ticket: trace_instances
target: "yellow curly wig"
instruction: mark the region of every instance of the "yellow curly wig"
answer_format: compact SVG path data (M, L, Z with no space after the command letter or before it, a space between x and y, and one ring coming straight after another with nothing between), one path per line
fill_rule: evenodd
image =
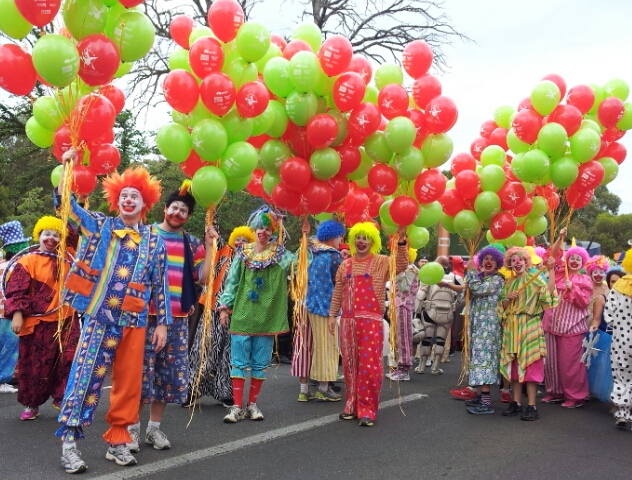
M34 241L38 242L41 232L45 230L56 230L61 236L62 230L62 223L60 219L56 217L50 216L42 216L37 222L34 227L33 233L33 237Z
M625 257L621 264L621 266L626 273L631 274L632 274L632 248L626 252Z
M417 255L417 249L411 248L410 249L409 247L408 252L409 263L415 263L415 262Z
M350 248L351 255L356 255L357 253L355 242L356 237L360 235L365 237L371 241L370 252L374 254L380 253L382 248L382 243L378 229L373 222L358 222L350 230L348 236L348 241Z
M234 249L235 247L236 238L243 237L247 239L250 244L255 241L255 237L253 231L249 227L245 226L239 226L234 229L231 233L229 237L228 242L229 246Z
M118 202L120 194L123 189L128 187L137 189L140 193L145 204L141 212L142 218L146 219L146 214L160 199L161 192L160 181L150 175L148 171L142 167L128 168L121 174L115 172L109 175L103 180L102 185L104 196L109 206L110 211L118 212Z

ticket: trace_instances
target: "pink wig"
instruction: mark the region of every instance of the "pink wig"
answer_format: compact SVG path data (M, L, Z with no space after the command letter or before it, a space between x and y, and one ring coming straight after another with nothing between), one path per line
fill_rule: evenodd
M532 261L531 256L527 250L521 247L511 247L506 253L504 259L505 266L511 270L511 259L515 254L525 259L527 271L532 265Z
M585 268L589 260L589 256L587 252L584 248L575 246L576 247L571 247L566 251L565 256L566 260L567 260L573 255L578 255L581 257L582 261L582 266Z
M593 271L599 269L605 272L609 269L609 263L606 257L602 255L597 255L599 256L594 256L589 259L589 261L585 264L586 274L591 275Z

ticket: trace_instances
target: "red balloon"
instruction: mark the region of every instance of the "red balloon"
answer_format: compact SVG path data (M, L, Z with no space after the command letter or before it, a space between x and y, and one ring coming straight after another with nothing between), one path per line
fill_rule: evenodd
M343 145L337 148L337 150L340 156L341 162L340 171L339 169L338 175L346 175L353 172L360 166L361 160L361 154L357 147L352 146L347 144L343 144Z
M238 30L244 22L244 12L240 4L235 0L216 0L211 5L208 12L208 23L214 34L223 42L229 42L235 39Z
M416 103L420 108L424 108L432 99L442 94L442 89L441 84L438 78L429 74L425 74L416 79L413 85L412 92L412 96Z
M113 144L115 140L115 134L114 129L109 129L106 133L94 141L92 142L95 144Z
M352 56L352 58L347 69L349 71L358 73L362 78L367 85L369 84L372 78L373 74L373 70L370 62L364 57L357 54Z
M431 134L427 127L424 113L418 109L410 109L406 112L405 116L411 120L415 126L417 130L416 138L413 144L415 147L420 148L423 141Z
M143 0L118 0L118 2L122 5L127 8L132 8L141 4L145 1Z
M296 207L300 202L300 193L294 190L290 189L288 185L282 182L273 187L271 196L274 204L279 208L285 210L291 209Z
M125 105L125 96L123 91L119 88L113 85L106 85L98 90L98 94L105 96L113 105L117 114L121 112ZM112 143L110 142L103 142L106 143Z
M376 131L380 125L382 117L377 106L371 103L365 102L354 108L350 114L348 123L349 133L353 135L365 138Z
M579 166L579 173L577 178L574 183L579 189L590 190L595 189L603 181L605 174L604 168L597 160L592 160Z
M72 142L69 129L67 125L61 125L56 131L54 135L53 149L53 153L57 159L61 162L63 154L72 147ZM81 157L83 155L82 151L79 152Z
M271 42L279 47L279 49L283 52L288 43L287 42L283 37L277 34L271 34Z
M552 193L552 194L545 198L547 204L547 208L549 212L551 212L555 211L558 207L560 203L560 199L559 195L555 192Z
M594 191L578 187L574 184L566 190L566 200L569 206L575 209L583 208L588 205L591 201L594 195Z
M575 107L584 115L592 108L595 102L595 95L592 89L586 85L578 85L571 88L568 92L566 100L567 104Z
M455 178L459 173L463 171L468 170L475 171L477 164L476 160L470 153L458 153L452 158L450 171Z
M563 126L566 132L569 137L575 134L581 126L582 120L582 114L576 106L560 104L555 109L548 117L548 121L557 123Z
M190 47L189 42L190 35L194 26L194 20L190 17L186 15L177 15L172 20L169 26L171 38L181 47L187 49Z
M309 120L306 126L306 137L311 146L317 149L325 148L332 144L338 134L338 124L335 118L327 114L317 114Z
M298 157L291 157L283 162L280 168L280 177L282 181L290 190L301 191L308 185L312 177L310 167L308 162L302 158Z
M302 158L310 158L314 150L307 140L307 136L306 129L298 126L289 120L288 125L285 133L283 134L282 139L287 142L296 155Z
M109 38L102 34L87 35L78 43L77 47L80 57L80 63L78 75L87 85L92 86L104 85L110 82L114 77L120 64L120 56L119 51L115 44Z
M480 179L478 174L472 170L463 170L455 177L455 189L457 194L465 200L474 199L480 192Z
M290 41L287 45L283 50L283 55L287 60L291 60L291 59L297 52L304 51L313 52L311 46L306 42L302 40L297 39Z
M331 189L327 182L312 179L308 184L303 191L301 197L301 203L305 211L311 214L316 214L324 212L331 203L332 195Z
M163 85L163 89L166 102L175 110L181 113L188 114L194 109L198 102L200 91L197 81L194 75L187 71L182 69L177 69L169 72L165 78Z
M522 217L526 215L531 212L533 205L533 201L530 196L527 196L523 202L511 212L516 217Z
M225 115L232 107L235 101L236 93L235 87L232 80L226 74L219 72L215 72L208 75L202 82L199 89L201 99L206 108L214 114L220 116Z
M517 222L515 217L511 213L505 212L501 212L493 217L490 222L490 231L494 239L501 240L509 237L517 230Z
M389 207L389 213L394 223L400 226L407 226L413 223L419 213L419 205L414 199L406 195L402 195L395 198Z
M523 110L526 109L535 111L531 102L531 101L530 97L525 97L519 104L517 110L518 112Z
M262 114L266 109L269 103L270 98L269 93L264 84L258 81L244 83L237 93L235 102L237 109L240 115L245 118L253 118Z
M602 155L602 157L610 157L614 159L619 165L624 161L627 155L627 151L626 146L622 144L617 142L612 142L607 146Z
M0 64L2 67L2 73L0 76L0 87L15 95L27 95L32 91L36 84L37 76L32 60L32 56L18 46L13 44L0 45Z
M368 208L369 204L369 198L367 194L359 189L350 189L347 197L353 199L349 206L345 210L346 213L352 216L361 216L363 215ZM346 201L345 204L346 207Z
M327 76L335 76L344 72L348 67L353 55L353 48L350 41L342 35L333 35L325 40L322 44L318 52L318 56L322 69Z
M625 109L623 102L618 97L608 97L601 102L597 110L597 116L602 125L607 128L614 127L620 121L623 116Z
M487 120L481 124L480 131L480 135L481 137L489 139L489 138L492 133L498 126L495 122L494 120Z
M516 136L522 141L529 144L533 144L537 139L538 134L542 126L543 118L533 110L527 109L523 109L515 115L512 121L512 127Z
M358 73L352 72L345 72L336 79L333 88L333 97L334 103L339 110L343 112L349 111L360 105L365 94L366 86L363 79Z
M508 129L503 128L499 127L492 132L489 138L490 142L490 145L495 145L500 146L503 150L508 151L507 138Z
M433 57L432 48L427 43L422 40L414 40L405 47L402 54L402 64L405 70L412 78L416 79L426 74L432 65Z
M506 182L503 186L497 193L501 201L501 209L511 211L520 205L526 198L526 191L522 183L516 182Z
M192 178L197 171L204 166L208 166L211 164L202 160L196 152L192 149L190 154L188 158L183 162L179 164L180 169L187 177Z
M37 27L43 27L51 22L60 10L61 0L15 0L15 4L19 12L28 22Z
M560 75L556 74L549 74L544 76L541 80L548 80L556 84L558 87L560 91L560 98L564 98L566 94L567 86L565 80Z
M369 204L368 213L371 218L377 217L379 214L379 210L385 199L379 194L373 193L369 198Z
M327 181L331 189L332 194L332 198L331 203L333 204L337 203L345 198L349 192L349 181L344 176L338 175Z
M121 158L119 150L114 146L110 144L96 144L90 146L89 168L96 175L106 175L112 173L119 166Z
M465 202L457 193L455 189L446 189L438 200L442 207L443 211L445 214L453 217L458 213L466 208Z
M602 139L608 143L617 141L623 137L626 133L626 131L619 130L616 126L607 128L602 134Z
M109 130L113 128L116 117L116 110L110 101L102 95L92 94L81 98L71 112L70 125L79 125L79 139L86 141L94 141L106 134Z
M370 170L367 177L368 183L371 189L375 192L381 195L391 195L396 191L398 184L397 172L390 166L382 164L375 164Z
M440 199L446 189L446 184L447 180L440 170L435 168L436 169L427 169L415 179L414 188L414 194L420 204L426 204Z
M74 165L72 173L72 179L71 190L80 195L88 195L94 190L97 184L97 180L96 176L88 167L81 165Z
M381 114L389 120L398 116L405 116L408 110L409 102L408 94L403 86L396 84L388 84L379 92L378 99L378 104Z
M269 140L273 139L274 138L266 134L256 136L252 136L247 139L247 142L254 146L254 147L259 149Z
M470 151L472 155L476 160L480 160L481 152L490 145L490 141L483 137L478 137L472 142L470 147Z
M224 63L225 55L221 45L218 40L212 37L201 37L194 41L189 51L189 60L192 70L200 79L204 79L208 74L221 71Z
M455 102L448 97L439 95L429 101L425 108L425 118L429 131L434 134L448 132L456 122L458 117L458 111Z
M247 186L246 185L246 190L250 193L255 196L259 196L260 197L263 192L262 179L265 172L260 169L254 169L251 180Z

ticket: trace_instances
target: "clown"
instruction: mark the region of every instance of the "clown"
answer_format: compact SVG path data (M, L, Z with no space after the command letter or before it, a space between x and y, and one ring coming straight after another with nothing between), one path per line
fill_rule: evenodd
M587 318L589 322L588 326L591 333L600 330L606 333L607 325L603 318L603 311L609 291L609 287L605 282L607 272L609 268L609 264L607 259L604 255L600 255L591 258L587 263L585 269L592 282L593 287L593 291L590 302L589 311Z
M559 306L544 313L543 322L548 357L545 366L545 380L547 395L541 399L543 403L553 403L562 402L562 408L577 408L582 406L584 401L589 395L589 390L586 367L580 362L583 352L582 343L588 330L586 322L593 286L590 277L579 272L587 265L589 257L585 249L578 247L571 247L565 253L566 266L556 251L566 235L566 229L562 229L558 241L553 245L550 256L556 260L555 273L556 284L559 297Z
M352 256L341 264L336 274L335 286L329 311L329 333L334 334L337 316L342 311L340 322L340 339L345 385L345 407L339 417L344 420L351 420L358 417L360 426L372 427L376 418L383 375L383 364L382 349L384 334L382 318L385 310L386 283L389 279L389 257L379 254L382 246L378 228L372 222L362 222L354 225L349 232L349 242ZM397 245L395 276L404 271L408 265L408 251L404 226L398 230L400 240Z
M39 413L39 407L52 397L54 407L59 408L63 397L66 383L79 337L79 323L73 309L63 304L59 312L59 279L64 277L72 261L67 257L60 263L58 257L58 247L61 239L62 223L57 217L46 216L39 219L34 228L33 239L39 242L39 248L19 257L11 273L6 286L6 296L5 313L8 318L12 318L12 331L19 336L18 379L18 402L26 407L20 416L20 420L35 420Z
M167 259L165 245L157 231L143 223L146 214L160 198L160 184L143 167L136 167L119 174L114 172L102 182L106 201L117 216L113 217L83 209L71 198L69 224L81 233L82 239L76 258L66 279L63 303L85 313L82 335L69 377L59 419L62 426L56 433L62 440L62 467L69 473L82 473L87 467L76 447L75 441L84 438L83 427L91 424L98 404L107 371L112 366L112 387L106 419L110 426L103 437L109 445L105 458L122 466L137 464L127 445L132 439L126 427L138 423L138 407L141 397L143 357L149 302L154 303L157 323L151 342L157 352L166 344L167 325L172 323L171 311L167 304L169 293L166 271ZM69 168L78 160L77 151L71 149L63 155L64 169ZM61 204L60 194L54 193L55 207Z

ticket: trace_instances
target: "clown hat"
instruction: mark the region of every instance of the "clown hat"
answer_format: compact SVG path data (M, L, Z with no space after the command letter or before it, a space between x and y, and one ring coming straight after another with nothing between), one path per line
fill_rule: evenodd
M532 264L533 266L538 265L542 263L542 258L536 254L534 247L530 246L523 247L529 254L531 258Z
M3 246L6 246L19 243L28 242L31 240L31 237L24 237L23 230L21 225L19 221L15 220L0 225L0 240L2 240Z

